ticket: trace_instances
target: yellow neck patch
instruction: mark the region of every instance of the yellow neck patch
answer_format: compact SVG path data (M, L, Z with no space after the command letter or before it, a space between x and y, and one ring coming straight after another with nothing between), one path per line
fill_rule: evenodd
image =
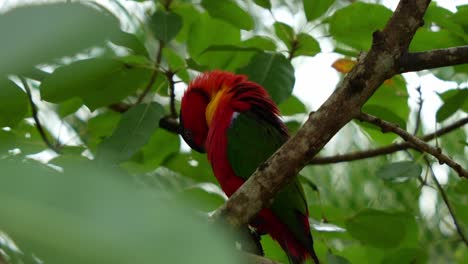
M209 127L215 112L218 107L222 97L224 95L226 88L224 87L223 86L220 90L214 93L214 97L212 94L211 100L207 106L205 111L206 121Z

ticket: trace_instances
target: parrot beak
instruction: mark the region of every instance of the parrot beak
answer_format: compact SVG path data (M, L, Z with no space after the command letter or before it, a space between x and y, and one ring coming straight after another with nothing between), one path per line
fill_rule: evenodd
M192 135L191 131L184 128L182 119L182 115L180 115L180 125L179 132L182 137L187 144L194 150L200 153L206 153L206 151L204 147L197 144L194 140L193 133Z

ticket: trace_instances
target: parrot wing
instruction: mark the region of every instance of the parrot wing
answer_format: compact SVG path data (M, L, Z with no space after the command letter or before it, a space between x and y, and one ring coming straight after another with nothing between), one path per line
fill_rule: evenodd
M227 148L229 161L236 175L244 179L246 179L282 145L287 140L288 136L286 131L282 126L281 121L273 114L261 114L251 111L239 113L235 113L233 117L229 128L227 132L228 144ZM308 215L307 210L307 205L302 187L297 178L282 189L275 197L273 203L270 208L275 215L284 223L297 239L307 248L313 250L311 234L305 231L303 217Z

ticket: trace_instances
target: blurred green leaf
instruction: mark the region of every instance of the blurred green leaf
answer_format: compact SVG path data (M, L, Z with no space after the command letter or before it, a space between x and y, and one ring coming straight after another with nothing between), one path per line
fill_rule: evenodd
M232 0L226 0L222 1L216 0L202 0L201 4L208 12L212 17L220 19L225 21L236 27L246 30L251 30L254 26L254 22L251 15L238 6L236 2Z
M156 39L163 41L165 43L167 43L173 39L178 33L182 27L182 18L177 14L172 12L168 12L161 9L158 9L151 17L150 23L152 31L155 35Z
M152 72L148 69L134 67L114 59L98 58L77 61L69 65L63 66L57 69L41 83L40 87L42 99L50 102L57 103L76 97L83 99L84 103L92 110L102 106L106 106L118 102L146 84Z
M444 102L437 112L436 117L437 122L441 122L445 120L457 111L462 110L466 112L468 111L468 89L459 89L455 90L450 90L439 95Z
M254 0L255 3L260 6L267 9L271 9L271 5L270 0Z
M110 39L112 43L116 44L117 45L125 47L133 51L133 53L137 55L148 56L148 53L143 43L133 34L128 33L124 31L120 31L116 34Z
M179 194L180 198L186 201L190 201L194 208L204 212L210 212L216 209L222 205L225 201L224 197L217 193L209 192L200 186L195 186L186 189Z
M392 248L396 247L401 243L405 236L407 225L413 221L413 217L404 213L394 213L372 209L365 209L354 216L346 220L345 225L347 230L354 238L367 245L380 248Z
M376 175L384 180L389 180L393 181L405 179L416 178L420 176L422 172L422 167L418 164L412 161L403 161L399 162L395 162L385 165L381 167L376 171Z
M30 70L36 64L49 62L53 59L74 54L87 48L98 45L103 45L105 41L119 31L119 20L108 12L95 5L86 5L75 3L59 3L25 6L16 8L0 15L0 36L2 36L2 47L0 51L0 76L5 74L22 73Z
M327 260L328 264L349 264L352 262L350 262L345 258L341 256L337 255L334 254L329 251L327 254Z
M293 40L294 42L295 37L295 33L293 28L287 24L280 22L275 22L273 26L274 26L276 36L281 40L282 40L284 44L289 48L287 49L291 49L292 45Z
M211 166L208 162L206 155L201 154L194 152L189 153L183 153L175 154L168 158L162 165L170 169L196 181L197 182L210 182L215 183L217 182L212 170Z
M391 264L395 263L404 264L420 264L427 263L428 257L426 252L421 249L415 248L402 248L397 251L387 255L382 261L381 263L384 264Z
M96 158L99 161L104 161L112 163L119 163L128 159L137 151L148 142L152 135L158 127L159 120L164 113L162 106L156 103L151 103L149 104L141 104L133 107L122 115L122 117L116 129L111 136L103 141L99 146Z
M177 203L136 187L123 179L127 176L115 170L98 168L90 162L88 166L77 169L69 170L64 174L60 174L44 166L12 160L0 160L4 176L0 178L0 209L3 213L0 221L0 225L18 244L23 252L31 252L45 263L151 263L155 261L162 263L240 263L239 255L234 252L226 239L227 234L217 227L207 224L204 219L195 216L193 212ZM24 219L34 219L34 221L24 221Z
M329 19L330 33L334 39L358 50L363 50L365 51L370 49L372 41L372 33L377 30L383 29L386 23L393 13L390 10L382 5L378 4L373 4L358 2L354 2L354 3L336 11Z
M406 83L402 76L396 76L391 79L385 81L382 85L366 103L362 108L364 112L371 114L383 119L397 124L404 129L406 128L406 120L408 120L409 111L408 100L409 96L406 87ZM382 133L381 128L371 124L359 122L358 123L372 139L380 144L390 144L393 140L397 138L397 135L390 133Z
M289 61L282 55L278 53L259 53L252 58L249 64L245 67L240 69L238 73L246 74L250 80L255 82L263 86L267 90L274 101L279 104L289 98L291 95L295 80L294 69Z
M23 119L26 115L29 105L27 96L25 92L12 81L8 79L0 77L0 128L7 126L11 127L14 126Z
M96 148L102 141L104 139L111 136L113 132L116 128L121 118L121 114L115 112L109 111L100 114L89 119L87 123L87 127L83 137L85 143L91 150L95 150Z
M187 67L188 67L185 60L177 53L172 49L167 48L163 48L163 58L165 58L168 64L171 71L176 73L182 80L183 81L187 83L191 80L187 71Z
M177 41L183 43L188 41L192 27L193 23L194 23L199 19L200 15L200 11L197 10L194 5L177 1L172 3L171 7L171 11L179 15L182 19L182 27L176 38Z
M63 118L71 114L76 112L82 105L83 107L83 101L79 98L72 98L58 104L57 107L57 112L59 116L59 117Z
M295 96L290 96L286 101L282 102L279 106L280 111L282 115L289 116L296 114L302 113L306 113L307 110L305 105Z
M178 136L172 133L166 131L162 129L157 129L155 133L152 135L147 144L142 147L139 153L137 153L137 157L134 156L129 162L132 163L131 165L140 172L147 172L152 171L156 169L167 159L174 154L178 154L180 149L180 140Z
M303 0L303 5L307 20L310 21L316 19L324 14L330 7L334 2L334 0Z
M294 53L294 56L314 56L321 51L319 44L313 37L307 34L303 33L299 33L296 40L297 42L297 48Z

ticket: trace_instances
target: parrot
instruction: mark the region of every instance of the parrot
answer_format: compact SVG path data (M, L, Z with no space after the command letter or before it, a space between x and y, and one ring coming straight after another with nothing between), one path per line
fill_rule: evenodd
M265 88L253 81L249 81L247 76L219 70L213 70L202 73L190 82L181 99L180 118L180 133L185 142L194 150L201 153L207 153L207 157L216 178L225 194L229 197L247 180L250 175L278 149L289 137L288 131L280 116L280 111L269 95ZM292 182L288 183L274 198L271 206L262 209L249 225L259 234L268 234L278 242L287 255L291 264L302 264L308 259L312 259L316 264L320 263L313 247L313 239L310 231L308 207L302 187L296 177Z

